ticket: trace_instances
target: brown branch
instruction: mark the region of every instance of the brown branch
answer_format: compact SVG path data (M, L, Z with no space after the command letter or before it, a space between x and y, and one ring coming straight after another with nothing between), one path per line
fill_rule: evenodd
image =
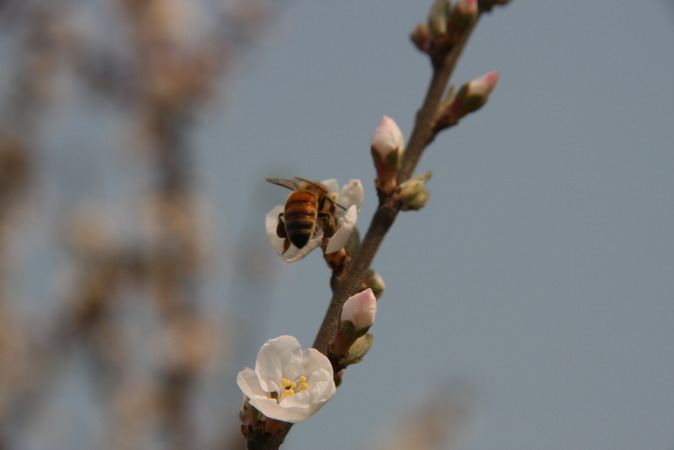
M379 207L375 213L369 228L346 274L337 284L331 301L313 346L323 353L327 353L327 345L337 329L342 306L349 296L355 294L372 262L381 243L397 216L399 209L390 197L381 198ZM425 148L434 140L435 136L432 130L432 123L439 105L446 90L449 79L475 26L474 24L443 58L436 58L433 62L433 72L423 104L417 113L415 125L407 146L401 170L398 176L399 184L409 179L417 165Z

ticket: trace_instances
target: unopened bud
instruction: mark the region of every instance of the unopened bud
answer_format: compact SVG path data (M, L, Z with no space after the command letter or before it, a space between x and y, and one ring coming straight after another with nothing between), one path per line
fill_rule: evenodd
M365 334L374 323L376 315L377 307L376 298L372 290L369 288L349 298L343 305L340 322L340 329L346 336L359 337Z
M455 95L451 92L447 100L441 105L433 127L435 133L443 129L456 124L464 116L481 108L488 100L489 96L499 79L499 72L490 72L463 85Z
M459 0L450 11L448 22L448 28L450 29L450 33L457 34L468 28L470 26L477 20L478 14L478 7L477 0Z
M399 198L402 205L400 210L418 210L424 207L427 203L430 197L430 193L426 189L426 182L432 177L432 172L428 171L406 181L400 185Z
M331 358L338 360L342 359L347 353L356 340L366 334L369 329L374 323L377 309L376 298L372 290L368 288L347 299L342 308L339 327L328 348L328 352Z
M378 190L386 193L390 192L395 188L396 182L396 177L402 165L402 161L404 153L404 137L402 132L393 119L384 115L379 124L375 130L371 139L371 150L377 173L376 185Z
M361 362L365 355L369 351L373 344L373 334L367 333L359 338L353 343L344 357L339 363L344 367Z
M435 0L430 9L428 19L428 27L430 31L430 35L434 39L447 34L447 23L449 15L449 9L450 5L448 0Z
M415 196L403 205L402 210L412 210L417 211L425 207L428 202L430 198L430 191L422 191Z
M462 86L456 98L461 100L464 115L477 110L483 106L487 101L492 90L493 90L499 79L499 72L490 72Z
M411 31L410 38L417 48L421 51L425 53L429 53L431 45L431 36L429 28L426 23L420 23Z

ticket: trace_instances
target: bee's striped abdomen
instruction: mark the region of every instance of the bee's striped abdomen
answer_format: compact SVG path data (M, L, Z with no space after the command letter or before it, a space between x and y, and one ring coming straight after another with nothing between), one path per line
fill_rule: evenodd
M298 248L303 248L312 236L316 224L317 216L317 197L313 193L298 191L292 193L288 198L285 205L284 218L286 230L289 240Z

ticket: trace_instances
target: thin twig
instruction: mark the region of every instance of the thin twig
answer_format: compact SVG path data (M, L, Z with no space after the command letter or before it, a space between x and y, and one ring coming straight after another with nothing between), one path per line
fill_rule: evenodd
M365 236L345 275L337 284L331 301L313 346L325 354L330 340L337 330L341 309L345 301L358 290L365 275L371 264L382 241L395 220L399 211L390 197L382 199ZM443 59L435 62L432 77L423 103L417 114L414 128L407 146L401 170L398 176L399 184L411 178L424 150L435 138L431 126L438 107L447 88L448 81L475 26L474 24Z

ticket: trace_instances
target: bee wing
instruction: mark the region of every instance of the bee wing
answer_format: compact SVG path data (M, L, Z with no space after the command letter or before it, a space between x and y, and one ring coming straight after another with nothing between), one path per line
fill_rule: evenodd
M300 181L309 184L319 189L326 194L329 192L327 188L321 183L317 181L312 181L304 178L298 177L294 177L295 182Z
M270 182L270 183L285 187L291 190L295 190L299 189L299 186L296 180L296 178L292 180L287 179L275 178L266 178L266 181Z
M315 181L308 180L300 177L294 177L294 180L297 180L306 183L310 184L315 187L322 190L327 196L329 193L328 188L327 190L326 186L319 182ZM348 209L345 207L333 201L336 206L345 211Z

